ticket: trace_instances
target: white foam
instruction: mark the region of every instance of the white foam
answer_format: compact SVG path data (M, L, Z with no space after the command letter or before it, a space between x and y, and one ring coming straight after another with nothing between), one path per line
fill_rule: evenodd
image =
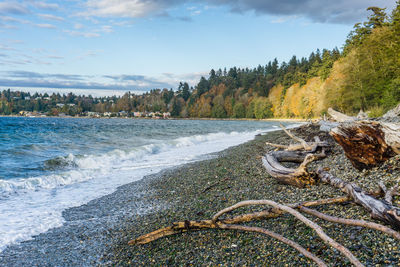
M198 135L180 138L173 140L156 143L135 148L130 151L115 150L102 155L86 155L78 157L70 154L65 159L77 167L64 172L40 177L35 177L24 179L0 180L0 252L8 245L27 240L54 227L61 226L63 222L62 211L70 207L78 206L96 198L112 193L118 186L138 180L149 174L155 173L166 168L198 160L207 154L217 152L227 148L253 139L255 135L261 133L261 130L250 132L215 133L204 135Z

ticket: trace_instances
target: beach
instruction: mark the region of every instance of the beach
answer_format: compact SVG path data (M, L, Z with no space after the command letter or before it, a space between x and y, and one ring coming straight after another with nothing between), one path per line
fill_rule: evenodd
M234 231L210 230L184 233L160 239L146 245L129 246L128 241L144 234L171 225L173 221L210 219L217 211L243 200L256 199L269 199L281 203L290 203L334 197L343 195L340 191L326 185L318 185L302 189L280 184L266 173L262 165L261 156L271 149L265 145L265 141L287 145L291 140L281 130L257 136L251 141L208 156L208 159L169 169L158 174L147 176L142 180L121 186L113 193L91 201L87 204L69 209L63 212L64 222L63 226L52 229L18 245L11 246L0 253L0 265L9 266L70 266L74 265L87 266L99 265L118 266L191 266L310 266L312 262L291 248L274 239L258 234ZM373 230L330 223L307 216L322 226L326 233L348 248L367 266L396 266L400 261L400 242L389 236ZM347 181L353 182L366 190L375 190L379 179L387 184L399 183L400 165L398 158L392 158L380 167L368 171L360 172L354 169L344 155L340 147L336 145L327 133L320 133L318 126L308 124L293 130L295 134L309 141L316 135L332 144L332 148L326 159L312 163L310 169L318 166L329 167L331 173ZM313 231L289 215L284 215L277 218L248 223L248 225L265 227L297 242L321 258L332 266L350 265L338 251L333 250L323 243ZM316 210L339 217L363 219L371 221L370 215L363 208L351 203L320 206ZM400 205L399 198L395 198L394 205ZM259 207L251 210L256 211L262 209Z

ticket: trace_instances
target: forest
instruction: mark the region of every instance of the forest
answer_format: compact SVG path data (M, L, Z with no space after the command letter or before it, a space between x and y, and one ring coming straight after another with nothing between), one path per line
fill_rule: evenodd
M128 115L136 111L145 112L170 112L172 117L193 118L252 118L256 119L271 118L314 118L323 115L329 107L350 114L357 114L360 110L367 111L370 117L379 116L400 102L400 0L394 10L388 15L384 9L377 7L368 7L370 14L366 21L355 25L342 48L317 50L311 53L308 58L298 58L294 56L287 62L280 62L276 59L254 68L244 68L232 67L228 69L211 70L208 77L202 77L195 87L190 87L187 82L181 82L177 90L167 89L153 89L146 93L140 95L129 92L120 97L104 97L78 96L71 93L66 95L54 94L33 94L16 91L2 90L0 97L0 114L7 115L17 114L21 111L35 111L55 115L61 112L72 116L81 115L88 111L101 113L126 111Z

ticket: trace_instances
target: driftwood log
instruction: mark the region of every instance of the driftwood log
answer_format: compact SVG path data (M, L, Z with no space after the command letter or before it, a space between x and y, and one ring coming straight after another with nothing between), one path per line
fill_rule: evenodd
M400 154L400 125L391 123L387 123L375 121L354 121L352 122L343 122L337 127L332 129L330 133L337 143L344 149L346 157L350 160L353 166L358 170L367 169L378 165L397 154Z
M348 115L342 113L335 110L331 108L328 108L328 111L327 111L329 115L334 121L339 122L353 121L357 119L357 117L348 116Z
M319 137L315 137L313 142L307 142L301 138L297 137L287 130L281 125L286 134L299 144L296 144L287 146L278 144L266 143L267 145L278 148L283 148L286 150L280 151L273 151L266 154L262 159L263 165L269 174L281 183L302 188L306 186L316 184L315 173L307 171L307 166L314 161L326 157L325 150L329 145L328 143L320 140ZM288 168L282 165L281 162L290 162L301 163L296 169Z
M383 118L386 119L392 118L400 116L400 105L399 103L396 107L390 110L383 115Z
M330 129L330 134L340 146L344 149L346 157L349 159L354 167L359 170L371 168L378 165L397 154L400 154L400 124L392 123L381 121L360 120L365 118L365 113L360 111L359 116L355 117L348 116L344 114L329 108L328 113L333 120L338 124ZM395 108L384 115L384 119L396 117L400 115L400 105ZM321 122L321 128L327 128L325 124Z
M396 229L400 230L400 208L393 206L391 200L393 195L398 193L396 188L386 191L386 195L384 200L379 200L362 190L361 188L354 184L346 182L341 179L334 176L320 168L317 171L318 176L322 182L329 184L345 192L348 196L352 198L355 203L360 205L366 209L370 212L372 218L376 219L391 225Z

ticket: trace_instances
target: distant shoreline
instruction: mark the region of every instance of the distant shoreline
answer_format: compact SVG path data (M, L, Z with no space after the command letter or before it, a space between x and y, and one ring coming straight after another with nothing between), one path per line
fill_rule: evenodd
M137 120L135 119L150 120L205 120L232 121L274 121L297 122L306 122L308 121L317 119L318 118L311 119L289 118L273 118L261 119L241 118L178 118L158 119L148 118L138 117L140 118L134 117L129 118L127 117L88 117L84 116L80 117L65 116L61 117L57 116L43 116L45 117L40 116L34 117L36 116L28 117L30 116L10 115L0 115L0 118L4 117L9 118L7 117L20 118L50 118L73 119L130 119Z

